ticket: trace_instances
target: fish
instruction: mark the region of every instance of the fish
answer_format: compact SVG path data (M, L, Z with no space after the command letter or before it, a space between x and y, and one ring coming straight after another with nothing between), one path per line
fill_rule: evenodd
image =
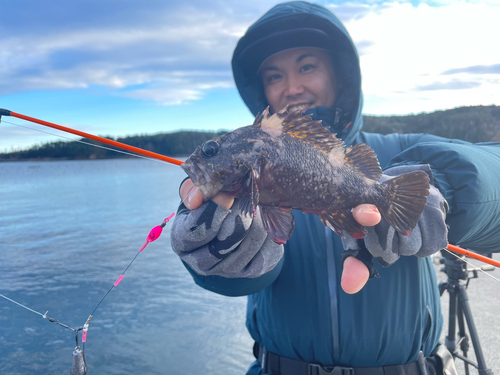
M269 107L256 117L252 125L242 127L206 142L197 148L181 166L195 185L202 193L204 202L210 200L220 191L233 195L239 200L239 208L242 214L254 217L260 213L264 227L275 243L285 244L291 236L294 226L293 209L317 215L323 224L342 236L348 234L357 240L366 236L366 229L353 218L352 209L362 203L375 205L385 220L399 233L408 236L415 227L427 202L430 187L427 172L413 171L380 183L382 170L376 155L370 147L363 143L348 147L319 121L312 121L312 115L304 115L299 111L289 112L286 107L270 115Z
M73 352L73 358L71 370L70 374L73 375L86 375L87 373L87 366L85 360L83 350L79 347L81 346L76 346Z

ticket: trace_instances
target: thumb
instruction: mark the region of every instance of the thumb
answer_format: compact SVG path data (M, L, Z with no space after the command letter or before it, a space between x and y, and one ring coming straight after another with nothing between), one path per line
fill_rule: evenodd
M344 262L342 275L341 280L341 286L344 291L349 294L354 294L360 291L365 285L369 278L370 273L367 267L363 262L351 256L346 258Z
M190 179L188 179L181 185L180 192L180 197L184 204L189 210L193 210L199 207L203 202L203 197L201 191L196 187L194 185Z

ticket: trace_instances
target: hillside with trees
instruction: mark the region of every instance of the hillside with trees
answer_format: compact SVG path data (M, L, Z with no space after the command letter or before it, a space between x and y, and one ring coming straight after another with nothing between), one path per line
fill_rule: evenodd
M30 149L16 152L6 153L0 153L0 161L43 160L72 160L101 159L133 157L123 153L121 149L117 149L86 138L82 138L78 141L59 141L46 143L42 145L31 147ZM197 146L202 144L208 140L225 133L226 132L210 132L182 131L173 133L164 133L152 135L139 135L121 138L117 138L105 137L128 145L129 145L164 155L171 156L186 156L191 154ZM98 147L89 146L88 144L102 146Z
M405 116L364 116L364 131L384 134L395 133L427 133L454 139L460 139L475 143L478 142L500 141L500 106L474 106L472 107L461 107L449 110Z
M364 131L384 134L393 133L429 133L448 138L460 139L472 142L487 142L491 141L500 142L500 106L475 106L471 107L462 107L449 110L403 116L364 116ZM58 141L35 146L27 150L7 153L0 153L0 161L39 160L70 160L120 158L127 157L127 155L107 149L90 146L81 142L96 144L96 142L86 139L80 141ZM168 156L186 156L192 153L197 146L214 137L225 133L223 132L209 132L182 131L173 133L164 133L152 135L139 135L114 139L116 141Z

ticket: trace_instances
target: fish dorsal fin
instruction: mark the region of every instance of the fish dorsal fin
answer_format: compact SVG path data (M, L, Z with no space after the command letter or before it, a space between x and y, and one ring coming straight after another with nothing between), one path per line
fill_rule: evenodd
M259 112L255 118L254 121L253 126L256 127L260 127L261 125L261 123L263 116L264 115Z
M349 165L357 171L362 174L367 178L377 181L379 181L382 175L382 170L378 161L377 157L375 153L370 147L363 143L359 143L352 147L350 147L346 150L345 159L348 165Z
M272 136L278 136L282 134L283 130L282 122L284 117L281 110L272 115L269 112L269 107L267 107L262 114L258 115L255 120L253 125L261 128L261 130L267 133Z
M321 121L312 121L312 115L302 115L300 110L290 113L288 111L288 105L286 107L272 115L269 114L269 106L255 122L254 125L259 126L266 132L271 135L279 135L286 134L291 137L311 144L315 147L320 149L325 154L330 152L334 149L339 150L344 150L344 143L333 134L329 132L328 127L323 127Z

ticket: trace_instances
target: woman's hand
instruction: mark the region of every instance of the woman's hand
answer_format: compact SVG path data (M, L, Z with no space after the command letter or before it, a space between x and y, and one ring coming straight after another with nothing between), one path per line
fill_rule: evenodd
M349 294L353 294L359 292L365 285L369 278L369 271L364 263L354 257L348 257L344 262L341 280L341 286L344 291ZM359 223L364 226L373 226L379 223L381 219L381 215L375 205L363 204L353 208L353 215L356 220Z

